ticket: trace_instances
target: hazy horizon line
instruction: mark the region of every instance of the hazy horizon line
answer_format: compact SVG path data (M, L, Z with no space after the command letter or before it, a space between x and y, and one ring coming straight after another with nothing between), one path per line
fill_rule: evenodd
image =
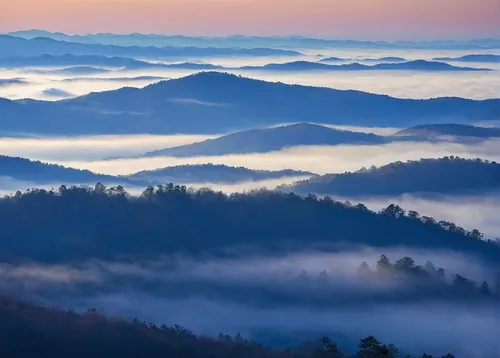
M376 40L357 37L356 38L342 37L334 37L318 36L303 34L297 34L279 35L275 34L261 35L245 33L235 33L224 35L205 36L203 35L193 35L178 33L141 32L140 31L124 32L116 31L118 32L68 32L38 28L25 28L23 29L17 29L1 32L0 35L9 35L13 33L35 31L39 31L54 34L62 34L70 36L76 36L111 35L120 35L124 36L131 35L149 35L171 37L183 37L192 38L213 39L238 37L276 39L307 39L333 41L345 41L368 42L376 43L379 42L386 43L409 42L417 43L438 42L446 41L461 42L465 42L491 40L496 40L500 41L500 36L496 37L480 37L464 38L438 37L431 39L380 39Z

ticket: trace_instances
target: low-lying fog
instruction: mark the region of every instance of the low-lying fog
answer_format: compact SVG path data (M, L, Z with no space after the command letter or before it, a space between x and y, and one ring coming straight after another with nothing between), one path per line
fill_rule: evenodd
M183 164L201 164L205 163L224 164L232 166L242 166L252 169L279 170L286 168L288 169L303 170L319 174L334 173L339 173L358 170L362 167L379 166L397 161L418 160L422 158L438 158L452 155L467 158L479 158L500 162L500 138L483 142L472 146L453 143L399 142L382 145L351 145L329 146L308 146L292 147L279 151L267 153L178 158L168 157L134 158L109 160L88 161L65 159L67 160L49 160L67 166L91 170L100 173L119 175L123 175L138 171Z
M349 197L345 198L339 197L334 198L342 201L346 200L356 203L363 202L370 210L378 211L390 204L397 204L407 210L414 210L418 212L422 215L433 217L439 220L450 221L470 230L476 228L482 232L490 239L500 238L500 191L483 195L471 196L436 195L430 196L407 195L407 194L397 197L372 198L374 197L362 198Z
M323 72L319 71L283 72L229 70L229 72L261 80L313 86L320 86L341 89L352 89L404 98L426 98L450 96L478 99L496 98L500 92L500 64L490 63L475 63L453 62L454 66L489 68L496 70L492 72L436 72L414 71L377 71ZM127 86L132 87L142 87L162 79L174 79L198 72L197 70L173 69L152 69L124 71L114 67L111 72L85 74L48 72L44 73L37 69L0 69L0 96L12 99L30 98L46 100L55 100L83 95L88 93L116 89ZM392 56L402 57L411 60L422 59L431 60L435 57L456 57L471 53L462 51L398 50L323 50L318 52L324 57L331 56L352 59L344 63L359 62L369 65L375 65L375 61L362 62L358 59ZM305 51L306 55L294 57L259 57L233 58L229 57L203 59L202 63L207 63L226 67L259 66L271 63L281 63L295 61L318 61L323 57L319 57L317 52ZM182 61L202 62L199 59L186 58Z
M166 148L188 144L216 137L207 135L114 135L92 136L68 137L40 137L36 136L19 138L0 137L0 153L9 156L13 156L24 157L35 160L81 160L85 161L98 160L110 157L132 156L162 148Z
M89 307L125 317L137 317L148 322L185 325L198 333L216 335L221 332L256 338L270 344L293 344L305 338L316 338L324 334L330 335L348 350L355 350L358 338L372 334L384 342L393 343L408 352L445 353L452 350L460 357L490 357L496 348L499 326L493 301L477 302L471 305L459 300L434 299L418 292L413 292L407 278L396 276L368 280L356 275L360 262L367 261L374 270L375 262L382 251L370 248L358 248L342 252L332 253L313 251L289 253L276 256L243 252L227 258L174 256L158 258L154 261L128 262L113 262L91 261L77 265L0 265L3 289L52 305L84 311ZM451 281L455 272L480 282L492 279L495 273L472 258L445 251L411 250L402 247L383 250L392 261L406 255L412 256L419 265L430 259L437 267L444 267Z

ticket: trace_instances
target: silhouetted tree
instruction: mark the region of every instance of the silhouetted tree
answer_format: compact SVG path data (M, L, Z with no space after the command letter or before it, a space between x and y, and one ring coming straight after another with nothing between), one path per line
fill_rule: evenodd
M397 218L401 217L405 215L405 212L399 205L391 204L389 206L382 210L381 209L381 214L386 215Z
M377 262L376 266L379 273L386 273L391 271L392 269L392 265L390 262L388 257L384 254L382 254Z
M419 219L420 217L419 213L413 210L409 210L408 213L408 217L414 219Z
M485 280L480 287L480 291L483 295L487 296L489 296L491 295L491 291L487 282Z
M366 277L372 274L372 272L367 262L365 261L363 261L360 265L357 270L358 275Z
M394 264L394 268L398 270L401 270L409 272L410 271L415 268L415 262L413 258L406 256L405 257L398 259Z

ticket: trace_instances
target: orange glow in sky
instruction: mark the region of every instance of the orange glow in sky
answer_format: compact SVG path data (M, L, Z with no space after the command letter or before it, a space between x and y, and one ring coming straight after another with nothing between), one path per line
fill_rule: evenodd
M406 39L500 37L500 0L0 0L0 32L34 28L74 33L116 32L123 33L138 32L211 36L237 34L268 35L307 35L337 38L353 38Z

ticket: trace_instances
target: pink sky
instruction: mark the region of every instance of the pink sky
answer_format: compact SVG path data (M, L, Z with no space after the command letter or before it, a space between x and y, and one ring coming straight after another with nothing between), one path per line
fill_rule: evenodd
M0 32L34 28L73 33L117 32L121 33L138 32L197 35L205 36L239 34L266 35L285 35L296 34L336 38L399 39L460 38L500 37L500 0L0 0Z

